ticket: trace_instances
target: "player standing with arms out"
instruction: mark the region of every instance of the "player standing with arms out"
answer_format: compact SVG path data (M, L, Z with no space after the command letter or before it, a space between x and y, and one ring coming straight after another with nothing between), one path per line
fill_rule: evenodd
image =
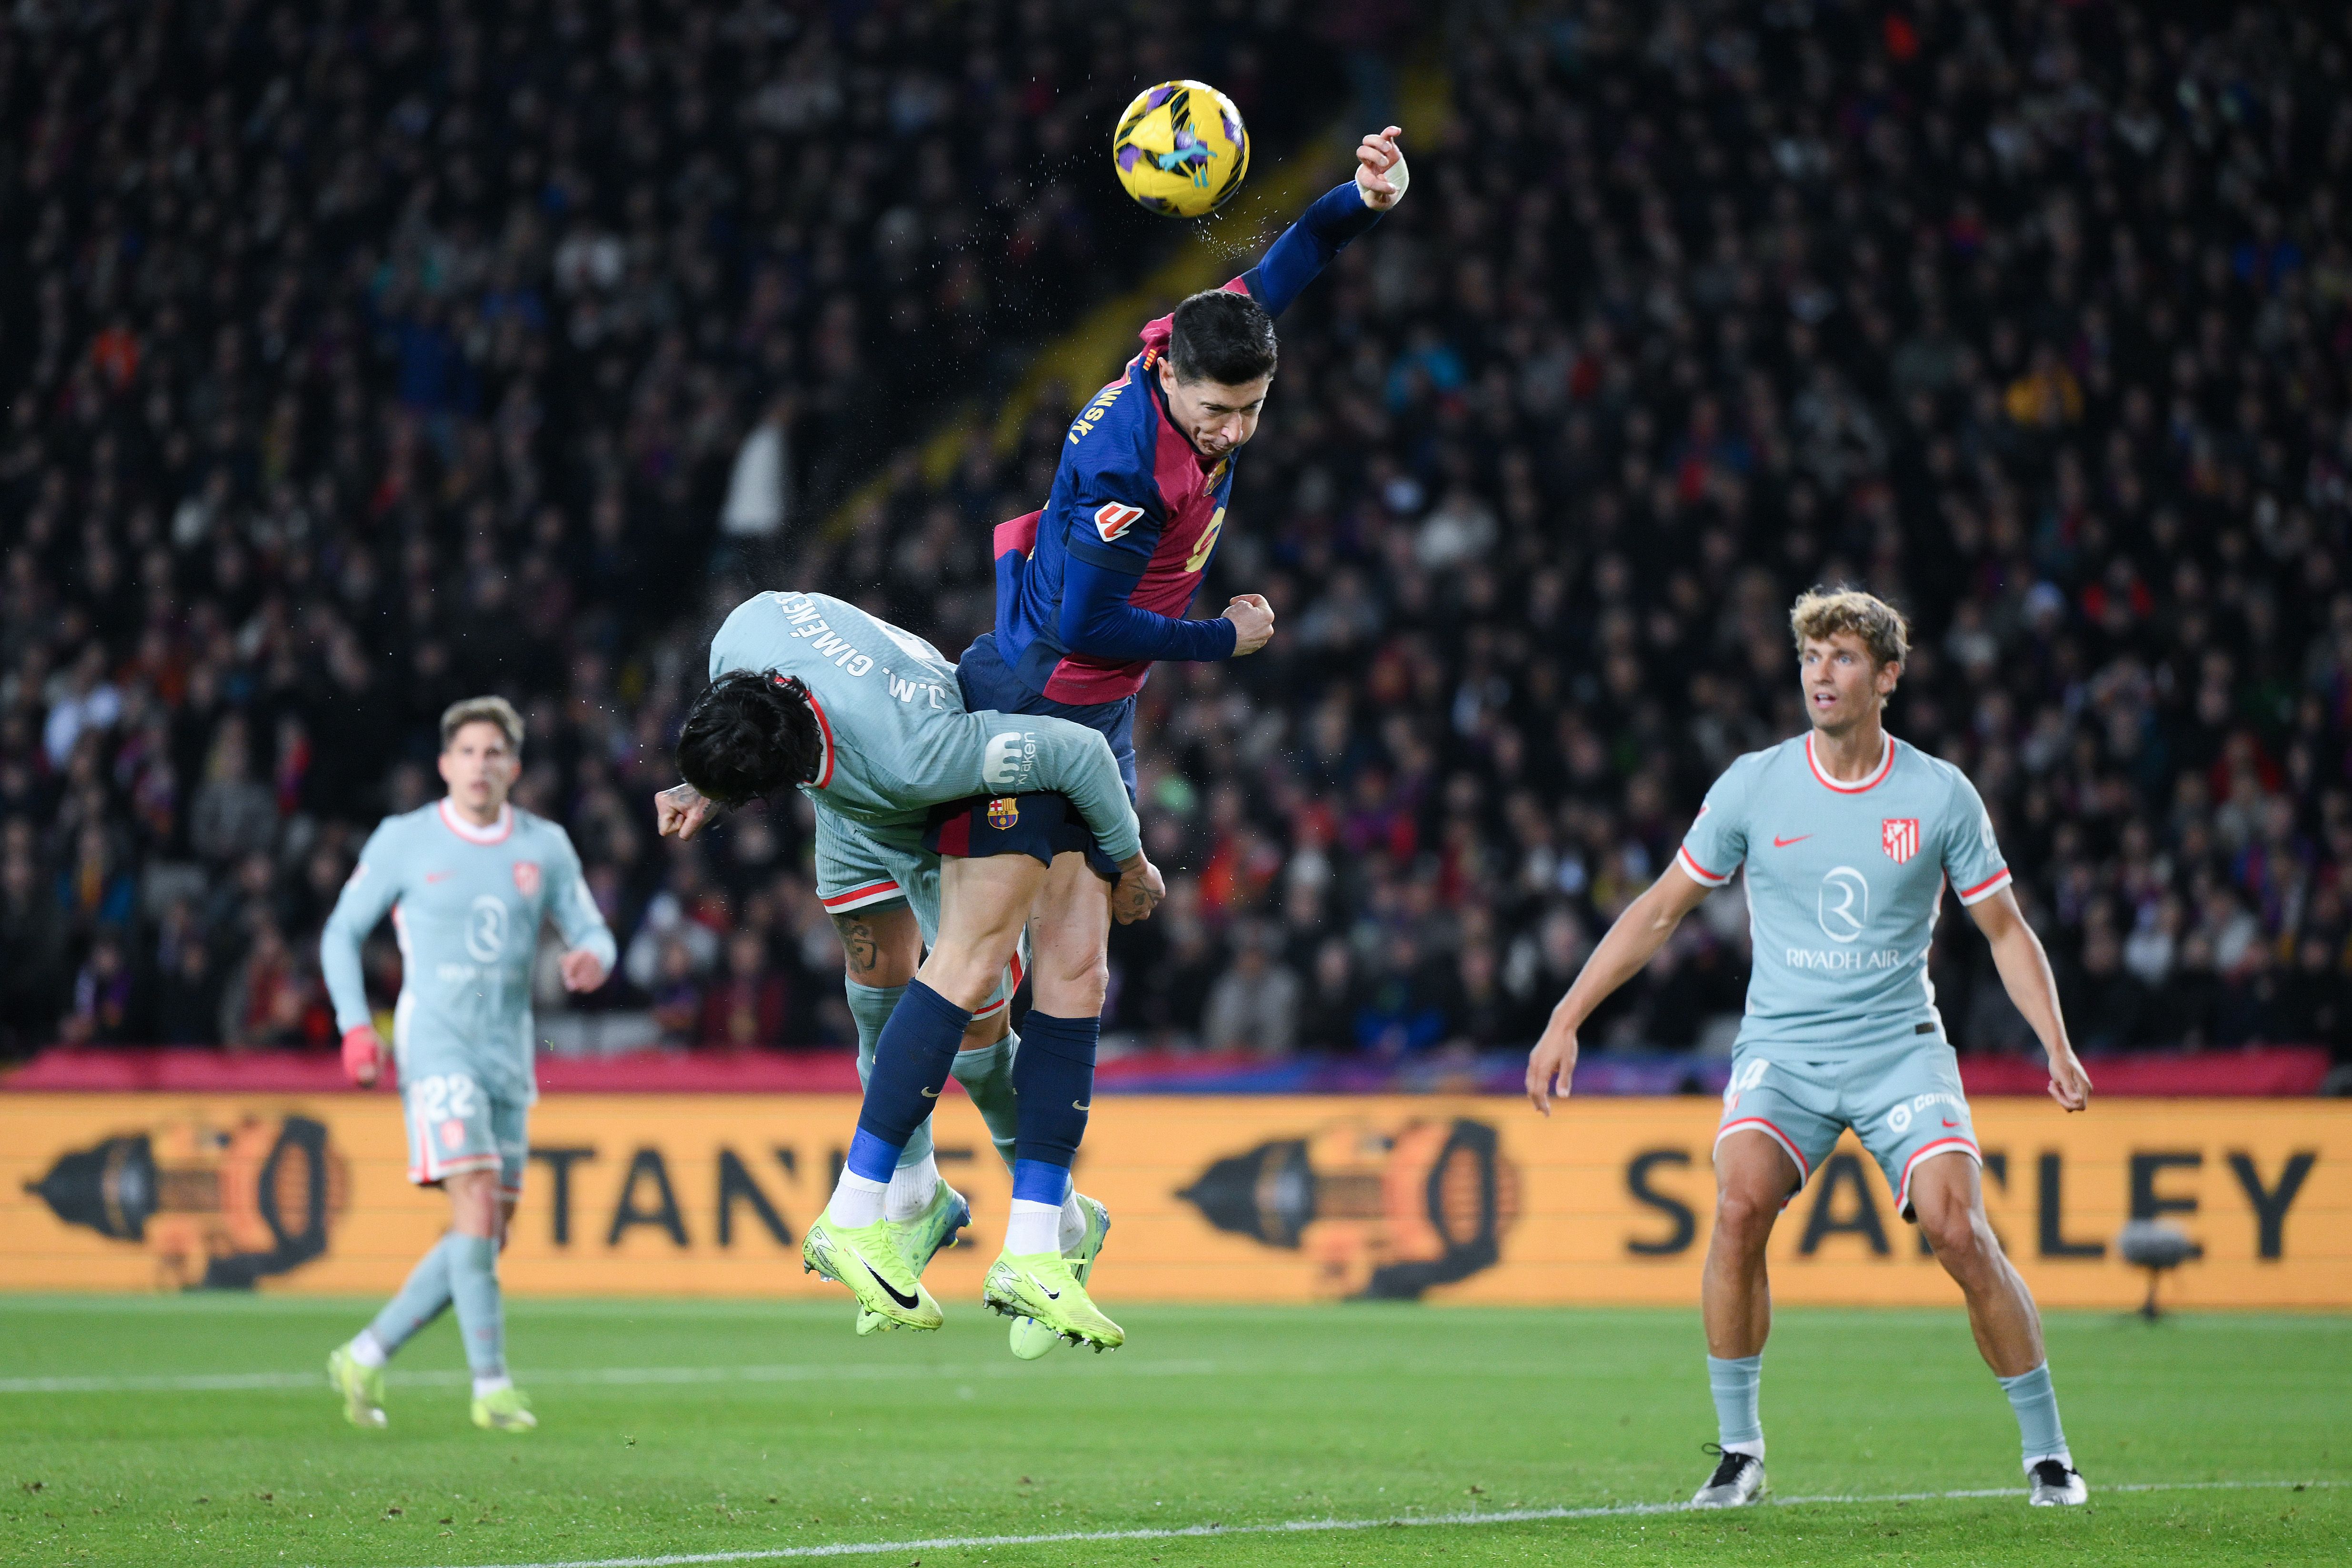
M1684 917L1745 864L1754 952L1752 975L1714 1155L1719 1192L1702 1290L1710 1381L1720 1425L1718 1465L1693 1504L1718 1508L1753 1502L1765 1487L1758 1385L1771 1311L1764 1253L1775 1219L1847 1127L1853 1127L1964 1294L1975 1339L2016 1412L2033 1505L2082 1504L2088 1493L2064 1443L2035 1302L1987 1223L1971 1116L1927 976L1930 937L1948 881L1990 941L2002 984L2048 1052L2051 1095L2070 1113L2086 1108L2092 1085L2069 1043L2046 954L2019 910L1989 816L1964 774L1886 734L1882 717L1908 653L1906 619L1874 595L1848 589L1803 594L1791 611L1811 733L1737 759L1712 788L1674 863L1613 925L1559 1006L1530 1057L1526 1088L1539 1111L1569 1089L1582 1022L1664 946Z
M527 1400L508 1376L497 1260L520 1191L528 1153L527 1110L535 1098L530 974L541 920L552 917L566 946L560 967L566 988L582 993L601 987L616 959L615 942L583 881L577 853L562 828L508 803L520 767L523 722L507 700L493 695L457 702L442 716L439 770L449 790L441 801L384 821L371 836L321 934L321 964L341 1035L345 1070L362 1087L377 1081L383 1046L372 1023L361 971L361 943L389 911L404 960L393 1043L407 1131L410 1181L445 1188L451 1205L451 1228L369 1326L329 1356L329 1376L354 1426L383 1427L383 1366L391 1355L454 1301L473 1382L472 1422L488 1429L520 1431L537 1425Z
M1109 740L1129 794L1136 787L1132 731L1137 694L1156 660L1215 661L1253 653L1271 638L1275 612L1262 595L1237 595L1217 620L1184 620L1222 535L1238 450L1255 435L1276 366L1275 320L1337 254L1402 199L1410 174L1393 125L1361 140L1355 177L1316 200L1250 270L1217 289L1194 295L1141 330L1142 350L1118 378L1097 392L1070 427L1046 507L996 528L997 613L994 630L975 640L958 665L968 706L1066 718L1098 730ZM1108 985L1108 907L1098 880L1057 867L1042 900L1084 919L1095 936L1055 974L1042 956L1035 977L1040 1001L1024 1020L1028 1044L1092 1061ZM1038 1354L1025 1323L1013 1328L1015 1354ZM1020 1194L1028 1202L1060 1203L1061 1196L1038 1186ZM1048 987L1065 999L1049 1009L1043 1001Z
M1093 943L1091 928L1040 896L1050 874L1103 888L1102 902L1123 921L1146 917L1162 893L1108 742L1097 732L1060 719L967 710L955 670L926 642L824 594L766 592L738 606L712 641L709 685L683 723L677 755L687 783L656 797L659 831L688 838L714 808L798 787L819 810L822 885L893 887L933 926L932 950L898 995L875 1045L856 1130L832 1199L804 1237L803 1261L850 1290L866 1313L887 1323L935 1330L942 1315L919 1278L930 1257L968 1210L932 1170L930 1201L918 1213L890 1202L950 1073L958 1072L997 1140L1012 1140L1014 1193L1003 1251L988 1272L983 1299L1053 1337L1109 1348L1124 1342L1123 1331L1094 1306L1066 1249L1069 1174L1092 1102L1093 1061L1033 1031L1003 1072L961 1073L974 1016L1011 994L1005 975L1027 927L1038 945L1038 1013L1055 1003L1049 975L1066 972L1070 942Z

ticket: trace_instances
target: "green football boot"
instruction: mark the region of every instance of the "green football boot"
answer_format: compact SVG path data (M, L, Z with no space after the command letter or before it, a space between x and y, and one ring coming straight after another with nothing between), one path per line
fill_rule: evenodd
M828 1213L812 1223L801 1249L804 1269L846 1286L865 1310L888 1322L924 1330L936 1330L944 1320L939 1305L908 1266L897 1243L890 1222L882 1219L855 1229L835 1225Z
M330 1385L342 1398L345 1416L353 1426L366 1429L382 1429L389 1424L383 1406L383 1368L362 1366L352 1354L347 1344L331 1350L326 1367Z
M1080 1192L1072 1195L1086 1218L1086 1231L1076 1247L1064 1253L1073 1276L1083 1286L1088 1282L1095 1261L1106 1240L1110 1220L1106 1207ZM1012 1354L1023 1360L1038 1360L1064 1342L1032 1318L1022 1316L1014 1318L1010 1333Z
M1073 1344L1091 1344L1097 1353L1122 1345L1125 1332L1095 1306L1059 1250L1025 1255L1001 1254L987 1274L983 1293L984 1304L1007 1316L1032 1318L1041 1329Z
M908 1220L889 1222L897 1249L918 1280L936 1254L958 1244L958 1233L971 1222L971 1210L965 1197L942 1180L936 1185L932 1200L922 1213ZM897 1327L896 1322L860 1305L856 1332L862 1336Z
M471 1418L474 1425L486 1430L518 1432L532 1430L538 1426L528 1399L520 1389L509 1385L490 1394L475 1396L471 1405Z

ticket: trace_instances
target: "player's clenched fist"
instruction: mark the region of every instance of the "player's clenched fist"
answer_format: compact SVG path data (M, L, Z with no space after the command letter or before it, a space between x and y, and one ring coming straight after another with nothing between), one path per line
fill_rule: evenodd
M1115 918L1122 925L1149 918L1165 894L1165 885L1160 874L1145 855L1139 852L1131 860L1121 863L1121 874L1112 893L1112 908Z
M666 837L675 835L682 841L691 839L714 811L713 803L688 784L682 783L656 794L656 800L658 835Z
M1271 638L1275 616L1268 601L1262 594L1237 595L1230 601L1223 617L1236 627L1235 656L1246 655L1263 648Z
M345 1031L341 1042L341 1058L344 1070L352 1082L362 1088L373 1086L380 1075L383 1047L380 1037L373 1027L362 1025Z

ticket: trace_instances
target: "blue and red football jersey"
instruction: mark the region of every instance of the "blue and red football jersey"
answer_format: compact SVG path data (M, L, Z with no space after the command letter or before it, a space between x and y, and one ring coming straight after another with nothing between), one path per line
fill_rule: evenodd
M1182 620L1213 556L1224 523L1234 470L1231 455L1209 463L1168 416L1157 369L1169 351L1172 315L1143 327L1142 347L1118 377L1096 392L1071 424L1045 508L999 525L995 531L998 653L1021 685L1054 702L1084 705L1117 702L1137 693L1158 658L1203 660L1231 657L1235 639L1231 622ZM1337 252L1377 218L1352 181L1328 193L1278 239L1259 266L1223 286L1247 294L1276 317ZM1118 602L1092 602L1108 582L1124 593ZM1084 580L1084 592L1073 595L1073 578Z

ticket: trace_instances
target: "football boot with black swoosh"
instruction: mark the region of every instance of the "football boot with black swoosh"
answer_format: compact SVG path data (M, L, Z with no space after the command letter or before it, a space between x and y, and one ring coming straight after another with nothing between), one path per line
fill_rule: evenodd
M1001 1254L990 1269L983 1288L983 1303L1007 1316L1030 1319L1049 1333L1073 1345L1089 1344L1098 1352L1118 1347L1125 1342L1124 1331L1095 1306L1061 1251L1055 1250L1024 1255Z
M937 1330L944 1319L940 1306L908 1266L887 1219L878 1219L867 1226L853 1228L835 1224L828 1212L811 1224L801 1249L805 1269L846 1286L865 1311L894 1323L922 1330Z

